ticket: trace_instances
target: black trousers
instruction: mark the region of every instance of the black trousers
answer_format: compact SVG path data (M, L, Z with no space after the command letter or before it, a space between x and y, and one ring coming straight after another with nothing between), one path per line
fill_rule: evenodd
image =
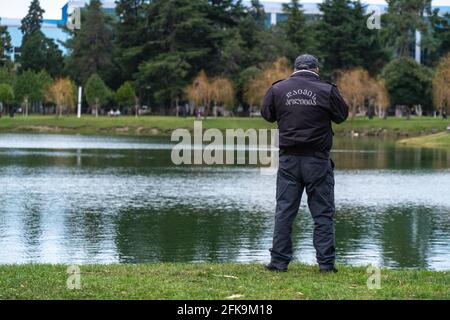
M277 179L276 201L277 199L273 245L271 250L271 261L277 268L286 268L292 258L293 251L291 234L293 222L299 210L302 194L305 189L308 196L308 204L314 223L314 230L313 243L316 250L316 258L321 269L330 269L334 267L335 259L335 235L333 218L335 213L334 194L334 164L332 160L307 156L287 155L280 155Z

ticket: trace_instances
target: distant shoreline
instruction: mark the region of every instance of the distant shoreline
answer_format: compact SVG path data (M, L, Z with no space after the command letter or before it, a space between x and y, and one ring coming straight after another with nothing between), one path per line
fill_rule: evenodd
M276 128L276 124L269 124L261 118L227 118L221 117L217 118L199 119L192 117L154 116L142 116L137 118L133 116L123 116L116 118L102 116L97 118L85 114L80 120L73 116L64 116L60 118L53 116L26 116L19 115L14 118L3 116L0 120L0 133L53 133L76 134L122 135L135 136L169 136L174 129L183 128L193 131L194 120L203 120L203 129L216 128L223 131L227 129L265 129ZM450 123L440 118L427 117L413 118L409 120L391 117L387 119L375 118L371 120L364 118L357 118L350 120L341 125L335 125L333 129L336 135L354 137L362 136L404 138L423 136L444 132Z

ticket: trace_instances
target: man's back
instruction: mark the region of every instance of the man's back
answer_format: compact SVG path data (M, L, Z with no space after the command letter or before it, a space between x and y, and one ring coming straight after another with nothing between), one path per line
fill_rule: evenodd
M273 122L277 121L280 133L280 149L285 152L293 154L314 155L319 153L328 158L332 145L332 133L331 121L338 123L345 121L348 116L348 108L336 86L321 80L315 72L304 70L296 72L286 80L274 83L265 96L262 112L262 116L268 121Z

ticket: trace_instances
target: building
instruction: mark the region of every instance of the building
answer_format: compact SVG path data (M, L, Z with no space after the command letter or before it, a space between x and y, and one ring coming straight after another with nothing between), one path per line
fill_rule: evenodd
M55 40L60 46L61 50L66 53L66 50L62 43L67 40L68 34L62 30L61 26L66 25L70 14L77 8L83 8L90 0L69 0L61 9L61 19L53 20L43 20L42 30L46 36ZM289 0L283 1L267 1L261 0L266 12L266 26L274 25L286 19L287 15L282 11L282 4L291 2ZM15 51L13 57L20 53L20 48L22 40L22 35L20 30L21 18L14 19L8 18L2 18L1 24L7 26L12 38L12 43ZM306 15L312 18L321 14L318 5L323 1L319 0L301 0L300 2ZM434 0L432 9L439 8L441 13L450 12L450 0ZM375 6L383 12L387 9L387 4L381 0L363 0L362 3L366 5ZM115 0L103 0L102 2L105 12L115 15ZM420 33L417 33L416 59L420 62ZM244 0L243 4L249 5L251 0Z
M83 8L90 0L69 0L61 9L61 19L43 19L42 32L48 37L54 40L59 46L65 54L67 51L63 44L68 39L69 35L61 28L68 24L69 15L74 11L75 8ZM20 28L22 18L3 18L0 13L1 25L6 25L11 36L13 51L13 59L17 57L20 53L20 48L22 41L22 34ZM110 13L115 13L115 5L114 0L108 0L106 1L102 1L105 12Z

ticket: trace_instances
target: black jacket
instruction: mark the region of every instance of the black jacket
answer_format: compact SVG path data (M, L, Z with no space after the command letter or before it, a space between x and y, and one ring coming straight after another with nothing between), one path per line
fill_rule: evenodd
M331 122L340 123L344 122L348 116L348 107L336 86L320 79L318 75L310 71L298 71L287 79L274 83L265 96L261 113L264 119L270 122L277 121L279 130L279 146L282 153L317 156L323 158L328 158L333 142L333 134Z

